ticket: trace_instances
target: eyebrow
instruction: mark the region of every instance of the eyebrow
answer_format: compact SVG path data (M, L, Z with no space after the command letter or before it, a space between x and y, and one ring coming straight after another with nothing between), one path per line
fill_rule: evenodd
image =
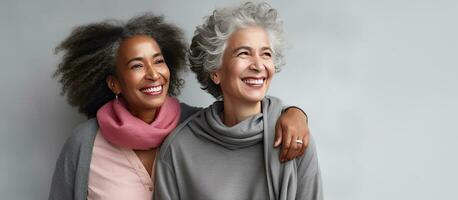
M233 53L235 53L240 50L242 49L251 51L253 49L251 47L245 46L241 46L233 50Z
M272 52L274 51L269 47L264 47L260 49L263 50L261 51L268 50Z
M143 57L135 57L131 59L129 59L126 63L126 65L134 61L139 61L143 60ZM155 53L152 57L152 58L156 58L157 57L162 56L162 53L158 52L160 53Z
M251 51L252 49L251 47L247 46L241 46L239 47L235 49L234 49L233 53L235 53L240 50L242 49ZM274 51L269 47L263 47L262 46L261 51L268 50L272 52Z

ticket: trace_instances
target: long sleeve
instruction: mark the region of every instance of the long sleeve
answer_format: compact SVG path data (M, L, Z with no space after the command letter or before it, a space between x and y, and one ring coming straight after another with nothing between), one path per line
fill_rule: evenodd
M52 180L51 187L48 199L51 200L82 200L87 199L88 181L90 163L94 141L98 127L96 119L91 119L75 128L71 137L69 137L65 143L57 160Z
M60 200L64 199L66 200L70 200L74 199L74 192L75 174L75 170L74 161L72 161L71 151L70 150L71 142L69 139L65 144L62 150L56 163L55 169L52 180L51 187L48 199L51 200Z
M156 162L155 179L155 183L154 200L179 200L180 198L178 187L175 174L170 166L162 160L158 159Z
M297 192L296 199L301 200L323 200L322 184L321 175L319 167L316 149L316 147L312 137L309 144L306 150L305 155L298 160L297 173L298 183L297 188Z

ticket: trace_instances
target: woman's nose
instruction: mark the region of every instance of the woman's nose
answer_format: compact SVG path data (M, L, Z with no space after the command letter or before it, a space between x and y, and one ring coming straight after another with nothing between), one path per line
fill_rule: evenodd
M258 71L261 71L263 67L263 62L261 57L259 56L253 56L252 61L250 65L250 69Z
M152 80L157 80L160 76L158 72L154 67L155 66L149 65L148 64L146 72L146 76L145 78Z

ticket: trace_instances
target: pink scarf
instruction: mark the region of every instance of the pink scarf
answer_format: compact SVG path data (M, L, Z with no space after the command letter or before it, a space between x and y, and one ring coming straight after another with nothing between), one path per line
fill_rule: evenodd
M101 107L97 112L97 120L102 134L105 139L111 143L121 147L139 150L145 150L159 147L168 134L177 126L180 116L180 106L178 100L167 96L164 103L157 111L155 119L150 125L140 119L134 116L128 111L122 97L118 100L111 100Z

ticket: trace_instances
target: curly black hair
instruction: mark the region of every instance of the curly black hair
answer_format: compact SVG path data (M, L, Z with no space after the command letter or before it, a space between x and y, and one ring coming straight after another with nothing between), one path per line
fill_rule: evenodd
M116 97L106 84L106 78L110 75L114 75L116 71L116 56L118 47L123 40L138 35L146 35L151 37L158 43L170 72L170 83L168 94L172 96L178 95L184 84L184 80L179 77L179 73L185 69L186 44L182 30L175 25L164 22L163 16L156 16L150 13L147 13L130 19L126 22L115 20L107 20L102 22L89 24L76 27L69 36L56 47L55 53L63 52L62 60L58 65L53 77L58 77L59 81L62 85L62 95L67 95L68 102L73 106L78 107L79 111L89 117L95 117L98 109L107 102Z

